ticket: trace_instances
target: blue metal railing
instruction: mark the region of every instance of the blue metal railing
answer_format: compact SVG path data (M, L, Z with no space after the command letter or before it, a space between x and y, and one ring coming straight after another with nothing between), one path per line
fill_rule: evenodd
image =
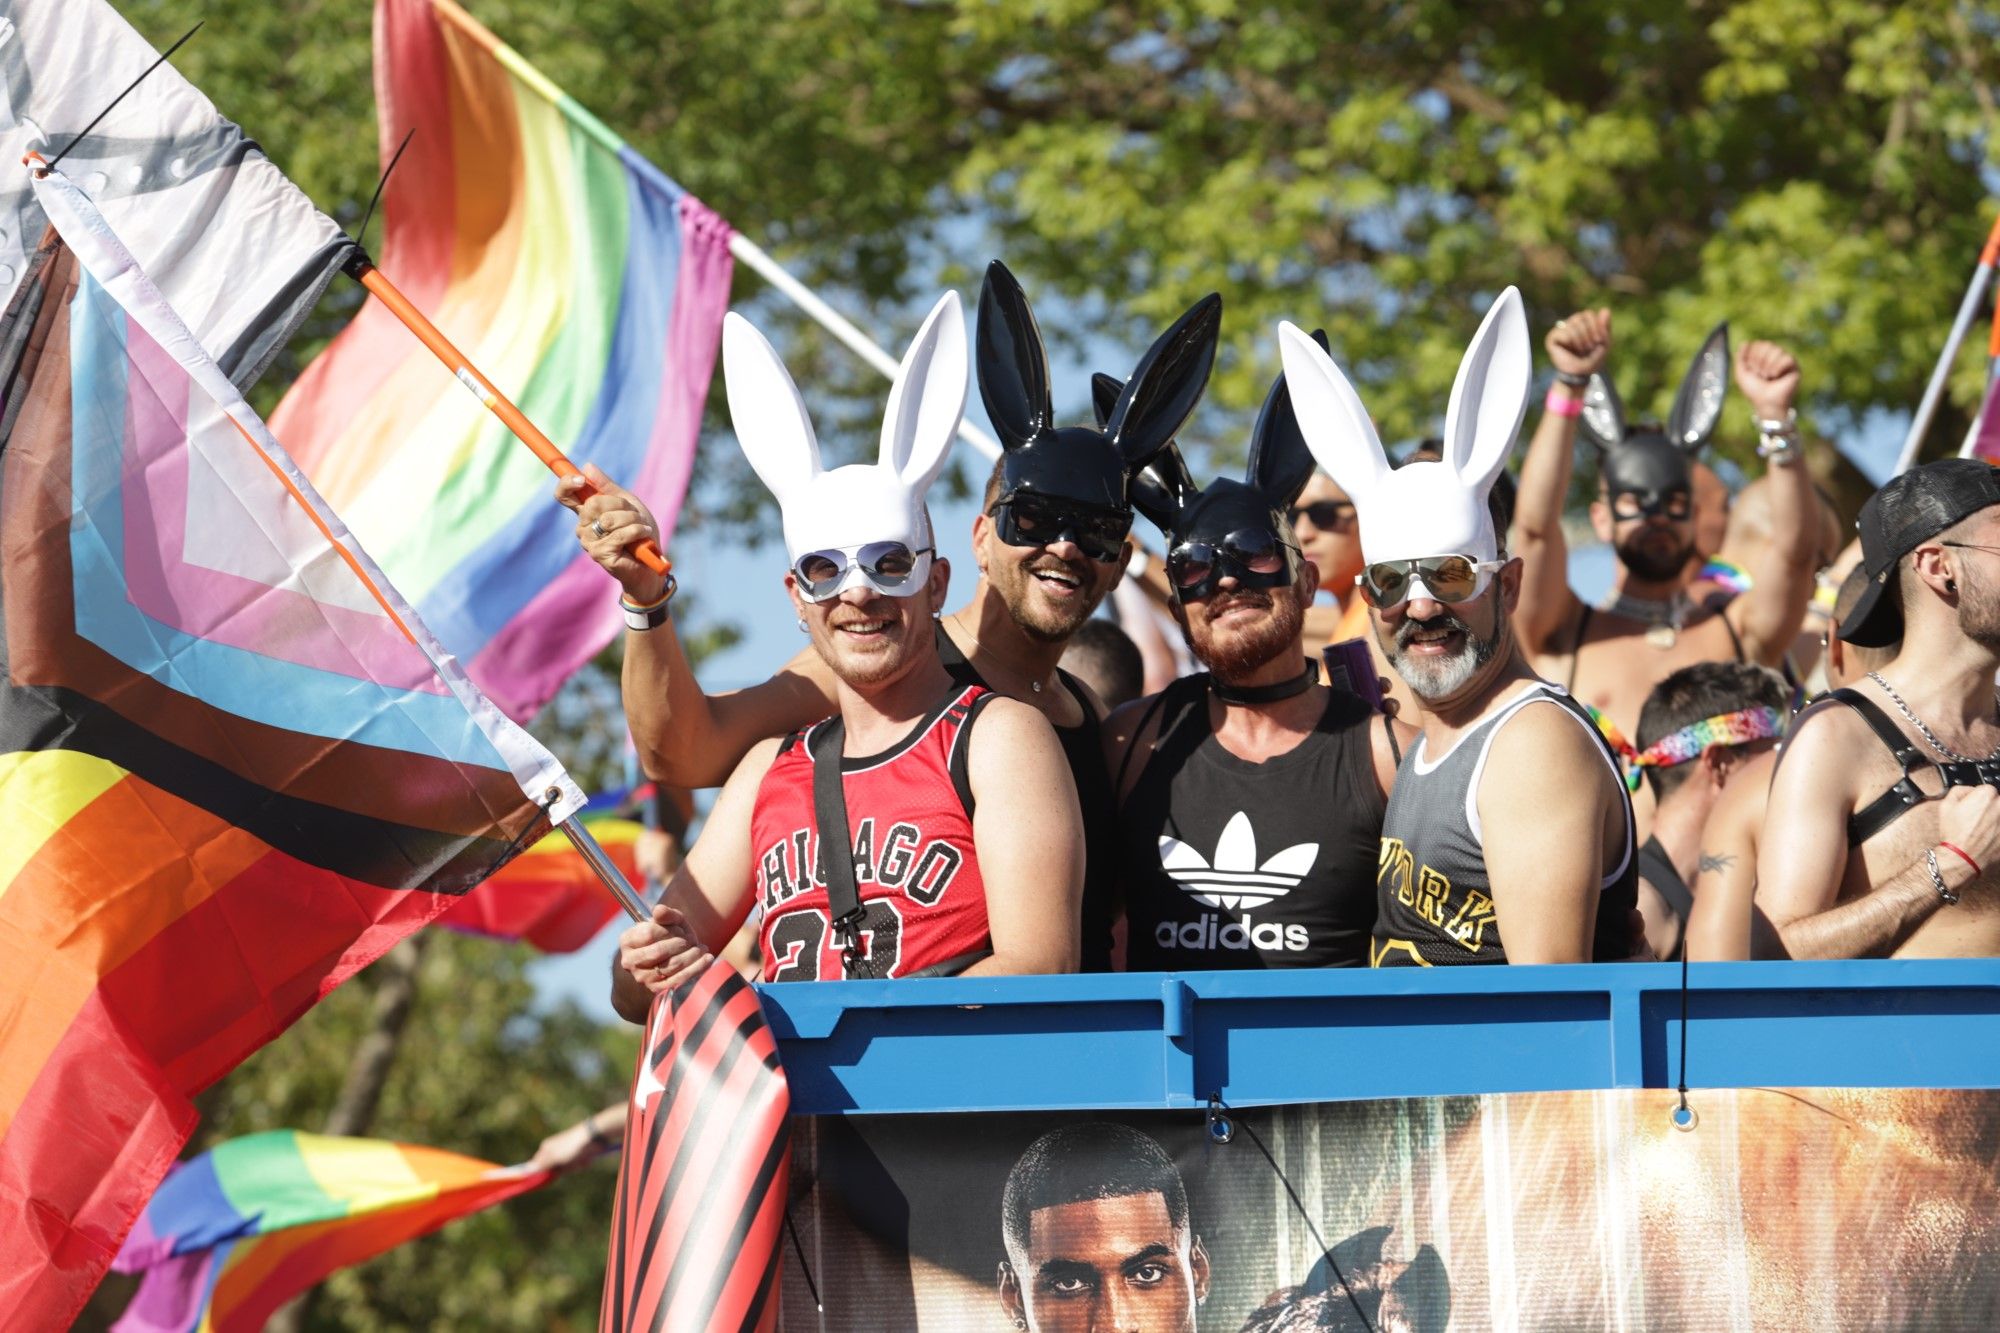
M1674 964L1157 974L794 984L759 988L788 1072L796 1112L807 1114L1191 1107L1218 1096L1232 1105L1617 1087L1672 1088L1680 1078L1681 968ZM1690 1087L2000 1087L2000 960L1697 964L1690 969L1687 1073Z

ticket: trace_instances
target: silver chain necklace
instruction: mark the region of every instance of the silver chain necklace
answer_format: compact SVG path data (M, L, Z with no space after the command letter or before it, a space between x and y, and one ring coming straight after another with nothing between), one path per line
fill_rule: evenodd
M1866 675L1885 692L1905 719L1915 726L1929 746L1938 754L1948 760L1965 763L1990 762L2000 757L1999 745L1982 761L1961 753L1943 743L1878 672L1870 671Z
M1635 597L1617 590L1598 607L1606 613L1642 621L1648 626L1644 637L1649 645L1664 650L1675 646L1692 604L1684 592L1678 592L1664 601Z

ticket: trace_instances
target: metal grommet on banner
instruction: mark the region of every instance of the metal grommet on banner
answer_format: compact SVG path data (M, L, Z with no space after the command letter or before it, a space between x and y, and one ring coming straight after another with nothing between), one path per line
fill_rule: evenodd
M1698 1127L1699 1120L1698 1115L1693 1107L1682 1097L1678 1104L1670 1113L1670 1120L1676 1129L1683 1132L1691 1132Z
M1212 1095L1208 1101L1206 1127L1211 1141L1219 1145L1227 1145L1233 1139L1234 1127L1218 1095Z

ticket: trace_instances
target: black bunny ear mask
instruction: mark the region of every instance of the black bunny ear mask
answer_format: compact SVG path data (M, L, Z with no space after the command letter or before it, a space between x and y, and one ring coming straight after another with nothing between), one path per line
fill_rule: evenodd
M1678 388L1663 437L1690 457L1706 446L1719 422L1731 372L1727 321L1713 328L1691 363ZM1646 433L1660 439L1660 432L1638 432L1628 427L1625 410L1613 383L1602 373L1592 374L1585 390L1580 417L1582 432L1608 456Z
M1220 327L1220 297L1212 294L1194 305L1151 345L1128 380L1107 403L1100 383L1093 381L1093 401L1099 420L1098 428L1054 426L1045 346L1022 288L998 260L989 265L978 312L977 371L982 398L1003 444L1001 497L1030 492L1128 513L1128 479L1166 447L1198 403L1212 369Z

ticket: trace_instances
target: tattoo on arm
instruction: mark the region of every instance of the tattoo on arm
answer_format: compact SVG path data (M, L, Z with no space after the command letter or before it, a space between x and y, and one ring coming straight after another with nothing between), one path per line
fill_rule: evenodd
M1738 858L1734 855L1716 855L1703 850L1700 855L1697 873L1718 872L1726 871Z

